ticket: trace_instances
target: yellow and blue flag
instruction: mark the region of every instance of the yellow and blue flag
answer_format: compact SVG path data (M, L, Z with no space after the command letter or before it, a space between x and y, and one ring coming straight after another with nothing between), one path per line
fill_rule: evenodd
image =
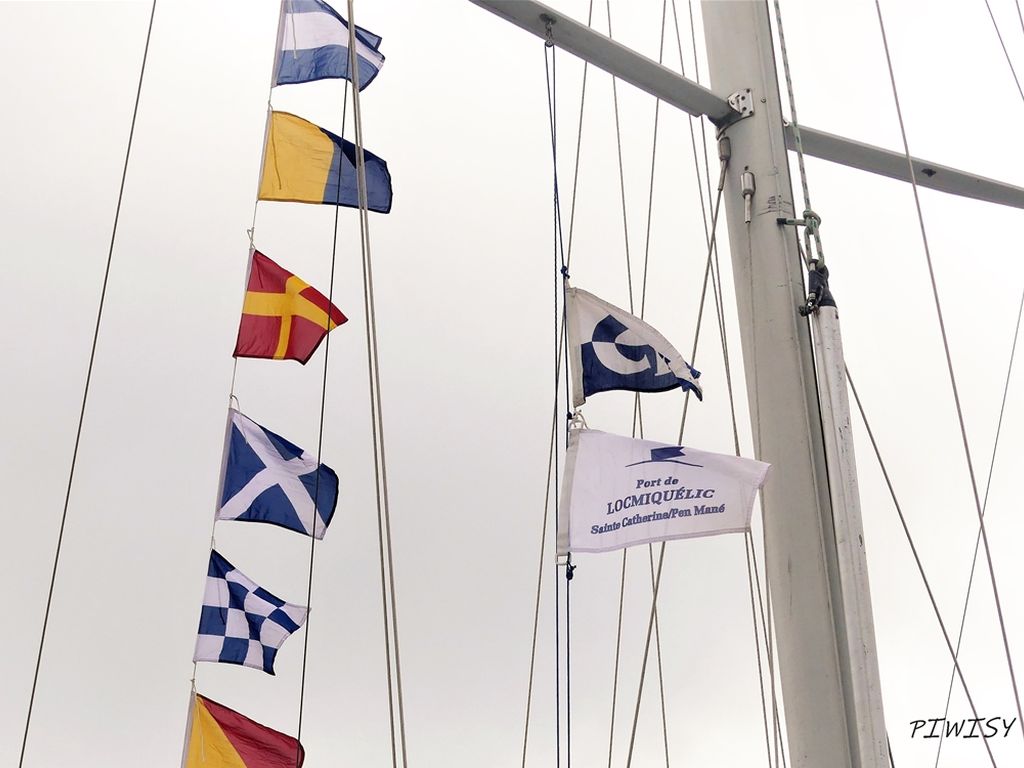
M362 91L376 76L384 62L384 57L379 51L380 37L358 26L354 29L355 47L358 69L357 78L350 77L349 24L331 6L321 0L282 0L281 18L279 28L278 49L274 80L275 85L293 84L332 78L349 79Z
M291 113L272 111L267 135L263 169L258 198L264 200L313 203L354 207L359 206L356 167L356 145ZM368 210L388 214L392 201L391 179L386 162L369 151L364 150Z

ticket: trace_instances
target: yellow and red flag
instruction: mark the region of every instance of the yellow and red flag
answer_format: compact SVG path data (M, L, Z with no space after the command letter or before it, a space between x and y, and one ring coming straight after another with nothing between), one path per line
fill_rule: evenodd
M251 267L234 356L271 359L290 359L306 364L328 332L347 321L346 316L320 292L258 251L252 250Z
M194 694L189 720L189 731L183 768L301 768L304 758L304 750L297 739L258 723L218 703L198 694Z

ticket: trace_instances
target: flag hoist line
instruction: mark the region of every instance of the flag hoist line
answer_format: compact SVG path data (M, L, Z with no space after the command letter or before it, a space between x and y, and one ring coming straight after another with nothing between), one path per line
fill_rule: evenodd
M282 1L279 16L277 43L274 60L273 73L268 91L267 108L264 137L264 152L262 156L251 225L248 231L250 251L246 274L246 286L252 267L256 219L259 205L259 186L263 176L267 159L266 149L273 113L271 97L277 78L285 14L285 6ZM324 367L321 385L316 462L321 465L325 417L326 390L329 369L330 335L328 331L325 341ZM296 763L301 760L301 745L298 741L301 737L303 720L305 684L307 667L309 630L308 621L304 638L296 744ZM342 187L339 178L335 207L328 300L329 306L333 306L334 280L336 269L337 245ZM307 608L310 604L315 561L316 537L311 535L310 551L307 584ZM349 73L360 71L354 52L356 47L353 39L355 26L350 3L348 24L350 49L353 53L349 65ZM342 138L346 124L349 78L345 78L345 87L342 106ZM195 676L196 666L194 662L191 697L192 701L187 721L192 722L196 705ZM365 171L360 175L362 215L366 216ZM235 392L237 361L236 356L233 366L229 403L233 400L237 403ZM320 473L317 473L313 492L314 514L319 500ZM225 458L227 454L227 441L230 434L231 421L229 416L225 437ZM392 754L395 758L394 729L392 724ZM211 554L214 546L214 538L211 532ZM221 480L223 484L224 469L222 465ZM390 657L388 663L390 689ZM358 162L363 163L361 150ZM219 503L221 490L217 490ZM186 724L186 739L189 731ZM386 589L386 585L382 583L382 589ZM385 608L385 624L387 619Z
M555 332L554 337L554 385L551 426L543 508L534 614L532 628L521 762L521 767L526 768L536 657L540 604L546 555L546 537L553 479L555 490L555 506L558 506L557 471L557 439L559 419L559 380L566 329L566 316L563 310L559 321L558 300L560 289L564 296L564 288L559 285L558 275L561 271L558 266L561 261L567 273L570 265L581 147L587 76L589 63L584 60L571 200L568 240L563 263L559 249L562 242L560 207L556 206L554 222L555 236L554 242L555 264L554 301ZM545 45L544 52L549 104L548 116L552 139L553 173L557 176L557 150L552 77L547 74L548 60L547 49L552 48L551 66L554 70L554 50L552 46ZM558 667L558 642L556 637L556 712L560 709L557 695ZM594 0L589 1L588 26L592 20ZM556 756L560 749L557 716L556 718ZM557 587L558 573L556 564L555 574L556 588L556 636L557 630ZM567 373L566 382L566 402L569 402ZM557 178L552 181L557 193Z
M156 0L152 0L138 82L115 211L91 346L83 390L82 400L76 432L65 495L47 596L21 746L19 754L18 767L22 768L24 761L47 630L67 519L73 482L96 354L97 345L112 263L112 259L134 135L155 14Z
M568 268L565 256L562 229L557 167L557 82L555 49L551 42L549 25L549 39L544 43L545 79L552 155L553 249L553 330L554 351L553 400L555 404L555 419L557 424L561 351L564 349L566 411L570 406L569 389L566 306L566 290L568 278ZM556 767L561 765L561 675L559 575L558 568L564 566L566 583L565 610L565 639L566 765L571 767L571 583L574 567L569 554L564 563L559 565L556 558L554 583L555 589L555 698ZM552 454L555 486L559 485L559 456L557 444L553 444ZM554 519L557 532L560 515L560 494L556 492L554 502ZM568 421L564 421L564 445L568 444ZM549 66L548 49L551 53Z

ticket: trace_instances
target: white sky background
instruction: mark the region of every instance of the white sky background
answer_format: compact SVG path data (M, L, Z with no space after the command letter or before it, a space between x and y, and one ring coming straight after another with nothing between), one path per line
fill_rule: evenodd
M356 21L384 38L385 69L363 96L366 147L389 161L396 191L392 214L371 216L409 760L415 766L519 765L552 394L551 168L541 42L466 2L360 1ZM157 11L25 766L175 766L180 754L241 296L278 11L277 3L161 1ZM148 17L149 3L2 3L4 46L0 242L7 323L0 391L4 536L0 537L0 582L6 586L0 680L0 765L17 761ZM977 525L909 186L810 160L807 169L842 316L847 357L951 632L958 622ZM351 321L333 334L323 459L341 476L343 495L335 521L318 552L310 622L279 654L276 677L229 665L199 665L198 690L269 725L295 733L303 633L311 632L303 738L309 767L390 763L356 212L342 210L335 297ZM673 764L766 765L741 536L670 543L660 603L669 745ZM1024 111L981 0L943 3L883 3L913 154L1022 185ZM1019 261L1021 212L923 192L924 210L980 488L983 493L1024 273ZM943 715L949 658L869 446L860 439L858 459L888 728L899 767L934 765L935 740L910 739L910 721ZM873 3L787 2L782 6L802 123L898 150L899 139ZM660 123L646 316L682 350L690 350L703 267L703 233L686 117L664 107ZM610 77L590 70L571 272L575 283L628 307ZM607 762L620 555L581 556L572 592L573 758L587 767ZM1015 486L1024 452L1020 371L1014 376L990 496L988 526L1012 646L1023 678L1019 501ZM242 360L236 392L249 416L310 450L316 445L323 349L306 365ZM263 202L256 223L256 246L327 293L332 208ZM272 526L220 523L217 548L245 573L286 600L304 602L308 543ZM962 662L982 718L1016 714L983 559ZM644 252L654 99L619 85L630 250L638 292ZM651 593L647 552L629 551L614 764L624 764ZM685 443L729 453L732 444L723 367L710 314L697 360L707 397L691 407ZM554 743L553 569L547 567L529 764L551 764ZM582 64L558 54L560 176L567 223ZM272 103L340 133L342 83L332 81L275 89ZM657 57L661 2L613 2L615 38ZM648 677L633 765L660 765L663 759L656 678ZM608 392L585 406L589 426L629 434L632 396ZM645 396L646 436L671 442L677 434L681 394ZM1011 0L992 0L1016 65L1024 70L1024 38ZM941 764L969 768L988 764L979 739L948 744ZM1020 728L991 744L1002 766L1021 762L1024 740ZM722 251L734 371L742 367L726 247ZM744 391L736 384L745 451L751 451ZM955 693L950 718L972 717L963 696ZM575 0L555 6L584 20L588 4ZM685 5L679 4L687 62L692 62Z

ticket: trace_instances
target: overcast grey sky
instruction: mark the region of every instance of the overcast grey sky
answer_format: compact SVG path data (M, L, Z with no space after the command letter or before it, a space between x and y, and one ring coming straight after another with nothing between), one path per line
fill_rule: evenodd
M366 147L388 161L394 181L394 211L371 218L410 766L519 765L552 398L551 167L541 42L464 1L359 0L356 21L384 38L385 68L363 95ZM158 6L25 765L33 768L175 766L180 755L248 245L278 11L277 3L161 1ZM0 539L0 582L6 591L0 676L0 764L16 765L149 11L147 2L0 2L4 47L0 241L7 323L0 393L5 534ZM977 524L909 186L810 160L808 170L842 316L847 356L943 612L956 628ZM356 213L344 210L334 296L351 321L333 334L323 459L341 475L342 501L315 563L303 738L309 767L390 763ZM673 764L766 765L742 536L670 543L660 604L666 707ZM981 0L937 3L883 2L913 154L1023 185L1022 106ZM984 488L1024 272L1020 264L1021 212L923 192L924 210L978 475ZM951 667L880 474L858 423L858 460L887 720L897 766L933 766L935 741L910 738L910 720L941 716ZM896 149L900 138L872 2L783 2L800 118L807 125ZM646 303L648 319L683 351L691 347L703 266L703 231L686 117L661 110ZM574 282L623 307L628 304L610 77L590 71L571 269ZM607 762L620 555L582 555L573 585L573 756L580 766ZM1016 662L1024 666L1018 476L1024 452L1020 371L1014 376L988 506L989 533ZM315 449L323 349L306 365L242 360L236 392L245 413L304 447ZM198 690L278 729L296 731L302 634L279 653L276 677L228 665L199 665ZM255 244L326 294L334 212L327 207L264 202L257 211ZM305 600L307 541L272 526L220 523L217 548L245 573L290 602ZM645 246L654 100L619 86L630 248L637 292ZM1015 714L986 577L980 573L965 635L964 666L982 717ZM651 592L647 551L629 551L614 755L624 762ZM691 406L685 442L710 451L732 451L722 354L710 332L697 355L706 400ZM554 747L553 568L547 568L528 764L551 764ZM340 133L342 84L334 81L274 89L272 104ZM560 179L565 200L571 186L582 64L558 53ZM615 38L656 57L662 2L614 0ZM644 397L646 436L671 443L677 434L683 396L675 392ZM634 765L663 763L657 686L646 687ZM584 406L590 427L629 434L632 396L608 392ZM1011 0L991 0L1019 69L1024 69L1024 38ZM985 766L979 739L945 747L942 766ZM742 370L726 247L722 251L733 369ZM1001 766L1021 763L1024 734L992 741ZM737 387L744 452L752 455L742 386ZM688 73L693 71L686 6L679 4ZM565 0L555 6L585 21L585 0ZM972 717L961 693L954 693L951 719ZM603 2L593 24L606 30Z

